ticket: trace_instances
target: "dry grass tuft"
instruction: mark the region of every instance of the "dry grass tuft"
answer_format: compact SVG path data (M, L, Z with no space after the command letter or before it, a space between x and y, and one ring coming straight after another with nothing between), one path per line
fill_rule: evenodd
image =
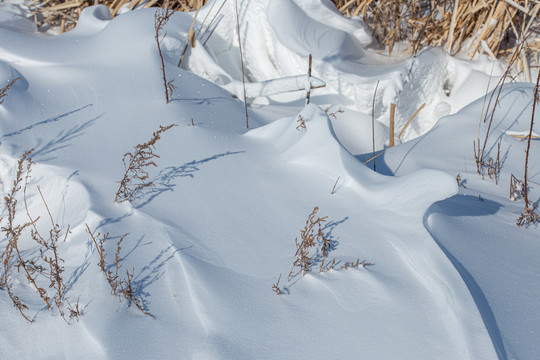
M410 50L415 53L427 46L443 46L451 53L465 53L472 57L481 51L499 57L503 56L512 51L538 21L537 16L540 9L540 3L535 1L519 0L513 1L482 0L333 0L334 4L346 16L360 16L371 27L373 35L378 42L388 46L390 53L398 42L408 42ZM531 39L526 46L526 58L536 57L540 46L538 40ZM528 64L521 64L521 69L525 70ZM533 59L538 64L538 58Z
M13 291L11 284L10 277L14 267L19 272L23 272L27 280L40 296L46 304L49 309L51 308L50 301L45 289L39 286L36 281L37 274L44 269L38 267L35 263L24 260L19 249L19 241L25 229L31 226L31 222L21 224L17 224L15 219L17 208L17 202L16 195L21 189L21 185L23 177L25 162L29 168L32 162L29 157L32 151L32 149L24 154L18 162L17 173L10 193L4 197L5 205L8 213L7 218L7 225L1 228L5 236L7 243L6 247L0 257L3 265L3 273L0 279L0 286L6 290L14 305L23 317L30 322L34 322L24 313L28 308Z
M511 173L510 188L509 197L511 201L517 201L523 197L524 193L524 185L522 181L517 178L512 174Z
M134 272L134 267L131 272L126 269L126 277L122 278L120 275L121 263L122 259L120 255L122 249L121 245L127 234L121 237L116 244L115 258L112 265L107 265L106 259L108 254L105 250L105 244L109 236L109 233L103 234L99 233L96 234L92 232L86 223L86 229L92 240L98 253L99 257L98 265L105 276L111 288L111 293L115 296L122 297L127 300L129 305L133 304L144 314L153 318L153 315L146 310L141 300L137 298L137 296L140 286L140 281L135 287L133 282Z
M287 278L289 285L292 280L300 274L304 277L309 271L310 273L315 265L319 264L319 273L327 272L335 268L337 263L335 257L329 264L327 263L329 252L335 248L335 240L331 239L330 236L324 234L322 225L327 221L327 217L321 217L317 215L319 208L316 206L308 216L303 230L301 230L300 239L295 238L296 251L295 256L295 260ZM347 262L339 268L340 270L370 266L373 264L358 260L351 262ZM280 274L277 282L273 284L272 289L277 295L289 293L289 286L280 287L279 283L282 275Z
M326 221L327 217L318 217L317 214L319 208L315 207L306 221L305 226L300 235L301 241L295 238L295 244L297 249L295 255L296 258L290 271L288 277L289 282L294 275L296 267L303 276L309 272L313 262L313 255L310 257L310 249L316 246L320 243L322 243L322 248L321 248L324 259L325 258L331 246L332 240L325 237L323 233L321 225Z
M66 312L66 308L70 319L77 318L82 315L78 300L73 307L66 297L67 288L62 277L65 268L61 265L64 261L59 254L58 244L62 239L65 243L70 232L68 226L64 236L61 235L61 227L54 221L47 203L39 187L38 190L51 222L51 226L48 237L42 236L36 227L36 223L40 218L33 219L29 212L26 197L31 168L34 163L30 157L32 149L19 158L16 176L11 191L4 199L8 214L7 219L7 225L1 228L7 241L7 245L0 257L3 267L3 273L0 279L0 286L6 290L14 305L23 317L30 322L34 322L25 313L28 308L13 291L11 279L13 273L13 269L17 269L17 273L23 273L28 282L41 298L49 310L56 308L63 319L69 324ZM28 227L30 230L30 237L39 247L39 257L35 259L26 259L18 244L22 241ZM30 221L19 225L15 220L17 209L17 196L22 187L23 178L24 176L24 186L23 195L26 214ZM54 294L50 295L43 283L46 279L49 289L53 289Z
M285 291L279 287L279 283L281 279L282 274L280 274L277 282L273 284L272 289L277 295L280 295L285 294Z
M133 201L136 197L136 193L145 187L154 185L150 182L147 182L149 175L145 168L152 166L158 167L154 160L160 156L154 153L155 148L155 144L160 138L161 134L175 126L179 126L176 123L165 127L161 125L159 130L153 133L153 137L147 143L135 145L133 154L131 152L124 154L123 161L125 172L115 196L114 202Z
M101 4L107 6L110 10L113 17L117 15L122 7L126 7L130 9L156 7L170 9L174 11L193 11L197 9L197 2L201 1L202 5L206 4L207 0L177 0L173 1L163 0L152 0L148 1L138 0L44 0L37 0L29 4L35 23L40 27L57 29L61 33L68 31L74 28L80 16L82 10L89 6Z
M298 124L296 128L297 130L302 132L307 130L305 119L302 115L298 115L297 124Z
M500 149L502 137L497 144L497 152L496 159L486 155L482 155L480 151L480 146L476 149L476 142L473 142L475 161L477 168L478 175L482 175L482 180L486 174L490 179L494 179L496 184L498 184L498 180L501 170ZM487 137L484 143L484 148L487 141Z
M4 102L7 95L8 90L14 85L16 81L21 80L21 79L22 78L18 77L9 82L7 85L2 88L0 88L0 106Z

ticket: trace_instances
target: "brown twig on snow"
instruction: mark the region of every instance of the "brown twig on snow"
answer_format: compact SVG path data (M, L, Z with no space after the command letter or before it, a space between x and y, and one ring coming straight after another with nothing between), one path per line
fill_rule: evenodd
M18 77L9 82L7 85L2 88L0 88L0 105L5 101L5 97L7 97L7 93L10 88L14 85L16 81L21 80L21 79L22 78Z

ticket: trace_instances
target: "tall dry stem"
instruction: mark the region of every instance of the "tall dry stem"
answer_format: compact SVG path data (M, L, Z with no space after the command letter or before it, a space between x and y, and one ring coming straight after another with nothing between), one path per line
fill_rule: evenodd
M536 104L540 102L539 86L540 80L540 73L539 71L537 78L535 87L533 91L533 105L531 119L530 123L530 127L525 155L524 175L523 186L523 197L525 202L525 206L524 211L517 220L516 222L518 226L528 226L532 224L540 222L540 216L535 212L537 206L530 203L528 193L528 163L530 148L530 146L533 129Z
M154 14L154 18L155 38L161 62L161 67L164 87L166 102L169 103L173 92L176 87L173 83L174 79L168 81L166 77L165 65L163 56L161 48L161 43L168 33L165 32L162 37L160 34L163 29L170 19L174 12L174 10L167 8L158 8Z
M238 40L239 49L241 64L242 77L243 87L244 104L246 121L246 128L249 128L249 120L247 104L247 97L246 86L245 71L243 54L242 47L240 32L240 23L238 5L238 0L235 0L235 4L236 20Z
M0 106L4 102L6 97L7 97L8 90L14 85L16 81L21 80L21 79L22 78L18 77L9 82L7 85L2 88L0 88Z

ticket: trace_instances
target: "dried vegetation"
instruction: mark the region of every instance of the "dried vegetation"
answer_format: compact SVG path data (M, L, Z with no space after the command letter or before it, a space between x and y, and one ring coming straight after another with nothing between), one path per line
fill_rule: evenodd
M133 281L134 273L134 267L132 271L126 270L125 278L122 277L120 272L122 259L120 255L122 249L121 245L127 235L127 233L117 241L116 246L115 256L112 264L108 265L106 261L108 255L105 249L105 244L109 237L109 233L104 234L92 232L87 224L86 227L88 233L92 239L99 257L98 265L105 276L111 288L111 293L115 296L122 297L128 301L129 305L133 304L144 314L148 316L153 317L145 308L142 302L137 296L140 286L140 282L135 286Z
M411 51L415 53L427 46L441 46L451 53L464 53L471 57L481 52L498 57L503 57L518 50L522 58L517 65L523 71L528 70L527 60L538 65L538 52L540 48L540 40L537 29L540 5L537 1L519 0L419 0L333 0L339 11L348 16L359 16L371 27L373 35L378 42L389 47L390 53L398 42L407 42ZM517 49L519 42L527 39L524 49Z
M64 267L62 265L64 261L60 255L59 243L66 241L70 233L69 224L63 234L61 226L54 221L47 203L39 187L38 188L39 193L47 212L51 225L48 236L42 236L36 225L39 218L33 218L29 211L26 196L30 178L31 168L34 163L30 157L31 149L19 159L15 178L10 192L3 198L7 212L7 224L2 229L6 245L0 256L3 271L0 280L0 288L7 292L14 306L27 321L34 322L27 313L28 308L16 294L15 279L20 273L24 276L31 289L33 289L42 300L48 311L56 309L67 323L73 318L77 319L83 314L79 308L78 299L73 306L66 296L68 289L63 278ZM25 211L29 221L21 223L17 215L18 202L17 198L21 196L21 189L24 202ZM33 242L33 246L38 248L39 255L35 256L31 251L23 250L22 246L27 247Z
M122 8L127 7L128 9L158 7L170 9L174 11L192 11L205 4L208 0L177 0L173 1L161 0L151 0L149 1L141 0L45 0L39 0L32 2L29 6L33 17L38 26L46 29L51 28L55 28L61 33L68 31L74 28L83 9L89 6L100 4L105 5L109 8L113 17L117 15Z
M303 276L312 271L316 265L319 269L319 273L326 272L336 268L339 263L334 257L330 262L328 258L330 251L334 250L336 246L335 240L328 235L324 233L322 225L326 222L328 217L320 217L318 214L319 208L315 207L306 220L304 228L300 232L300 238L295 238L295 242L296 250L293 265L287 277L287 281L289 285L299 274ZM337 269L341 270L370 266L373 264L362 261L358 258L354 261L347 261ZM289 289L286 284L283 288L279 285L282 274L280 274L277 282L273 284L272 289L276 294L280 295L288 293Z
M114 200L116 202L133 201L136 197L137 192L146 187L154 185L148 181L150 175L145 169L150 166L158 167L154 160L160 157L154 153L155 148L155 144L160 138L161 134L177 125L173 124L165 127L161 125L159 130L153 133L152 138L147 142L143 144L139 144L134 147L134 151L126 153L123 158L123 162L125 171Z

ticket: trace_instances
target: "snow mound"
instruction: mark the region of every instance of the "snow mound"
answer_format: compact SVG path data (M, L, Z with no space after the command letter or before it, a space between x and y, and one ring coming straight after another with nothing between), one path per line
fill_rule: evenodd
M455 179L440 171L424 170L399 178L382 176L372 171L362 164L343 147L334 133L331 122L326 112L316 105L310 104L303 109L296 118L285 118L260 128L248 132L246 136L262 139L271 142L286 161L295 165L315 169L320 175L330 178L339 175L346 186L350 187L367 200L376 204L394 206L423 211L434 202L455 194L457 190Z

